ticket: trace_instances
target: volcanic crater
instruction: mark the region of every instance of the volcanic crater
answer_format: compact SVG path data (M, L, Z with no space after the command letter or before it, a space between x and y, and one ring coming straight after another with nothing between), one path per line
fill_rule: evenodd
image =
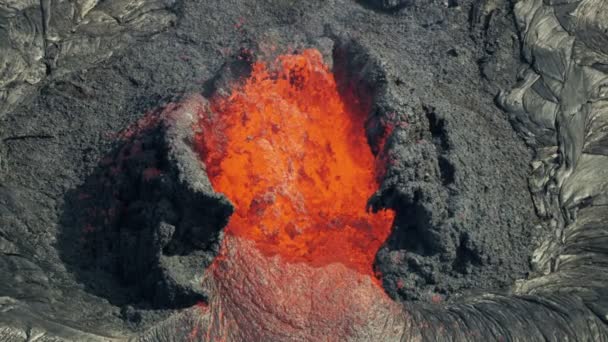
M601 178L605 156L602 134L605 88L600 49L586 55L597 41L576 36L602 20L582 21L594 0L564 5L530 1L229 1L150 1L113 0L98 2L41 2L35 5L0 6L0 19L12 23L0 29L10 33L0 46L9 63L0 64L0 123L4 129L0 143L0 264L0 338L9 333L29 341L38 338L77 340L332 341L518 340L521 336L545 340L606 337L603 268L605 257ZM570 50L538 41L547 26L559 42L583 41ZM531 66L522 69L521 55Z
M428 200L449 202L457 193L457 170L449 158L451 146L445 120L430 106L422 105L420 117L396 109L385 69L359 44L351 39L332 37L319 46L283 53L274 51L260 59L250 50L242 50L223 65L217 75L204 84L201 91L147 112L140 120L117 134L115 146L79 188L68 193L60 244L64 259L91 292L122 308L121 317L137 326L173 310L198 305L213 318L203 333L212 340L251 335L257 340L295 337L306 340L321 339L337 329L348 335L352 329L366 331L374 321L396 316L395 326L407 324L402 309L393 299L425 301L432 304L450 300L481 280L485 288L497 289L527 272L525 259L530 245L507 245L492 256L508 253L521 256L495 261L485 258L486 241L476 239L470 229L461 232L451 224L460 217L449 207L446 213L428 208ZM404 175L425 186L409 189L402 187ZM499 269L501 279L487 277L487 268Z

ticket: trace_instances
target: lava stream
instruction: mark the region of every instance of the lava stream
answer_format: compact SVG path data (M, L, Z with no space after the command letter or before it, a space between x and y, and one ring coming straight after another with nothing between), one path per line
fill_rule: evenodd
M197 146L214 189L223 193L235 204L235 211L225 229L226 235L219 255L209 269L214 290L210 304L212 320L206 332L222 340L229 334L238 341L239 331L251 338L266 340L327 340L333 333L352 334L356 329L387 317L395 317L396 306L384 293L372 269L377 251L390 232L394 212L388 211L373 214L366 211L366 203L377 187L373 156L364 133L364 120L369 108L360 108L357 103L346 103L339 93L334 75L324 63L320 52L310 49L297 54L279 56L273 63L255 62L249 77L240 85L235 85L230 96L212 98L210 109L200 115Z
M216 190L225 194L235 205L236 211L226 228L226 234L242 237L256 242L259 249L269 255L278 254L286 260L319 266L337 262L365 274L373 275L373 263L377 250L389 234L394 212L386 211L376 214L365 212L366 203L377 187L374 172L374 159L364 133L365 109L353 110L356 106L347 106L338 91L335 78L323 61L319 51L310 49L298 54L280 56L273 64L255 62L251 75L242 86L235 86L230 97L212 99L211 110L201 118L202 133L198 144L211 181Z

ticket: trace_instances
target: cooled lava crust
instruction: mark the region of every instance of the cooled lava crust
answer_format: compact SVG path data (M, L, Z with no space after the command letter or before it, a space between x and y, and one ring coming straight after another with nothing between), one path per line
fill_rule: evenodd
M417 341L456 340L608 340L606 292L606 148L608 8L602 0L556 3L539 0L445 1L374 0L317 2L253 1L110 1L25 1L0 5L0 81L0 158L0 339L38 341L290 340ZM495 102L506 110L515 132L491 100L499 89L509 88L518 80L512 91L500 93ZM139 122L114 135L151 107ZM520 133L530 150L513 133Z

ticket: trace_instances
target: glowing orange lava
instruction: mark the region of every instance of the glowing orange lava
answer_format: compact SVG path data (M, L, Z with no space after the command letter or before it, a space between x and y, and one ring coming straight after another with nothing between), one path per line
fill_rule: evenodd
M305 262L314 266L340 263L361 273L373 275L372 265L376 252L389 234L394 212L386 211L375 214L366 212L366 203L377 187L374 172L374 159L364 133L365 109L353 110L358 104L346 104L338 91L334 75L324 63L320 52L310 49L298 54L280 56L272 63L256 62L249 78L241 85L235 85L230 96L211 100L211 109L202 116L200 123L202 131L196 139L214 189L223 193L235 204L236 209L226 229L227 234L255 241L258 249L267 255L279 255L288 262Z

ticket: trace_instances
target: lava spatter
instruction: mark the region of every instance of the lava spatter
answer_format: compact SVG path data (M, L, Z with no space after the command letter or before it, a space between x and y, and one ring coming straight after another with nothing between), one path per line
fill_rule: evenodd
M309 49L298 54L281 55L272 63L257 62L253 64L252 72L242 85L234 85L231 95L212 99L210 111L202 114L197 145L215 190L223 193L234 203L236 210L225 230L227 235L241 237L255 242L258 249L266 255L279 255L287 262L303 262L316 266L340 263L363 274L373 276L373 262L378 249L389 234L393 216L392 210L373 214L366 211L366 203L377 187L374 174L374 158L364 133L365 109L347 102L341 97L333 74L323 62L321 54L317 50Z

